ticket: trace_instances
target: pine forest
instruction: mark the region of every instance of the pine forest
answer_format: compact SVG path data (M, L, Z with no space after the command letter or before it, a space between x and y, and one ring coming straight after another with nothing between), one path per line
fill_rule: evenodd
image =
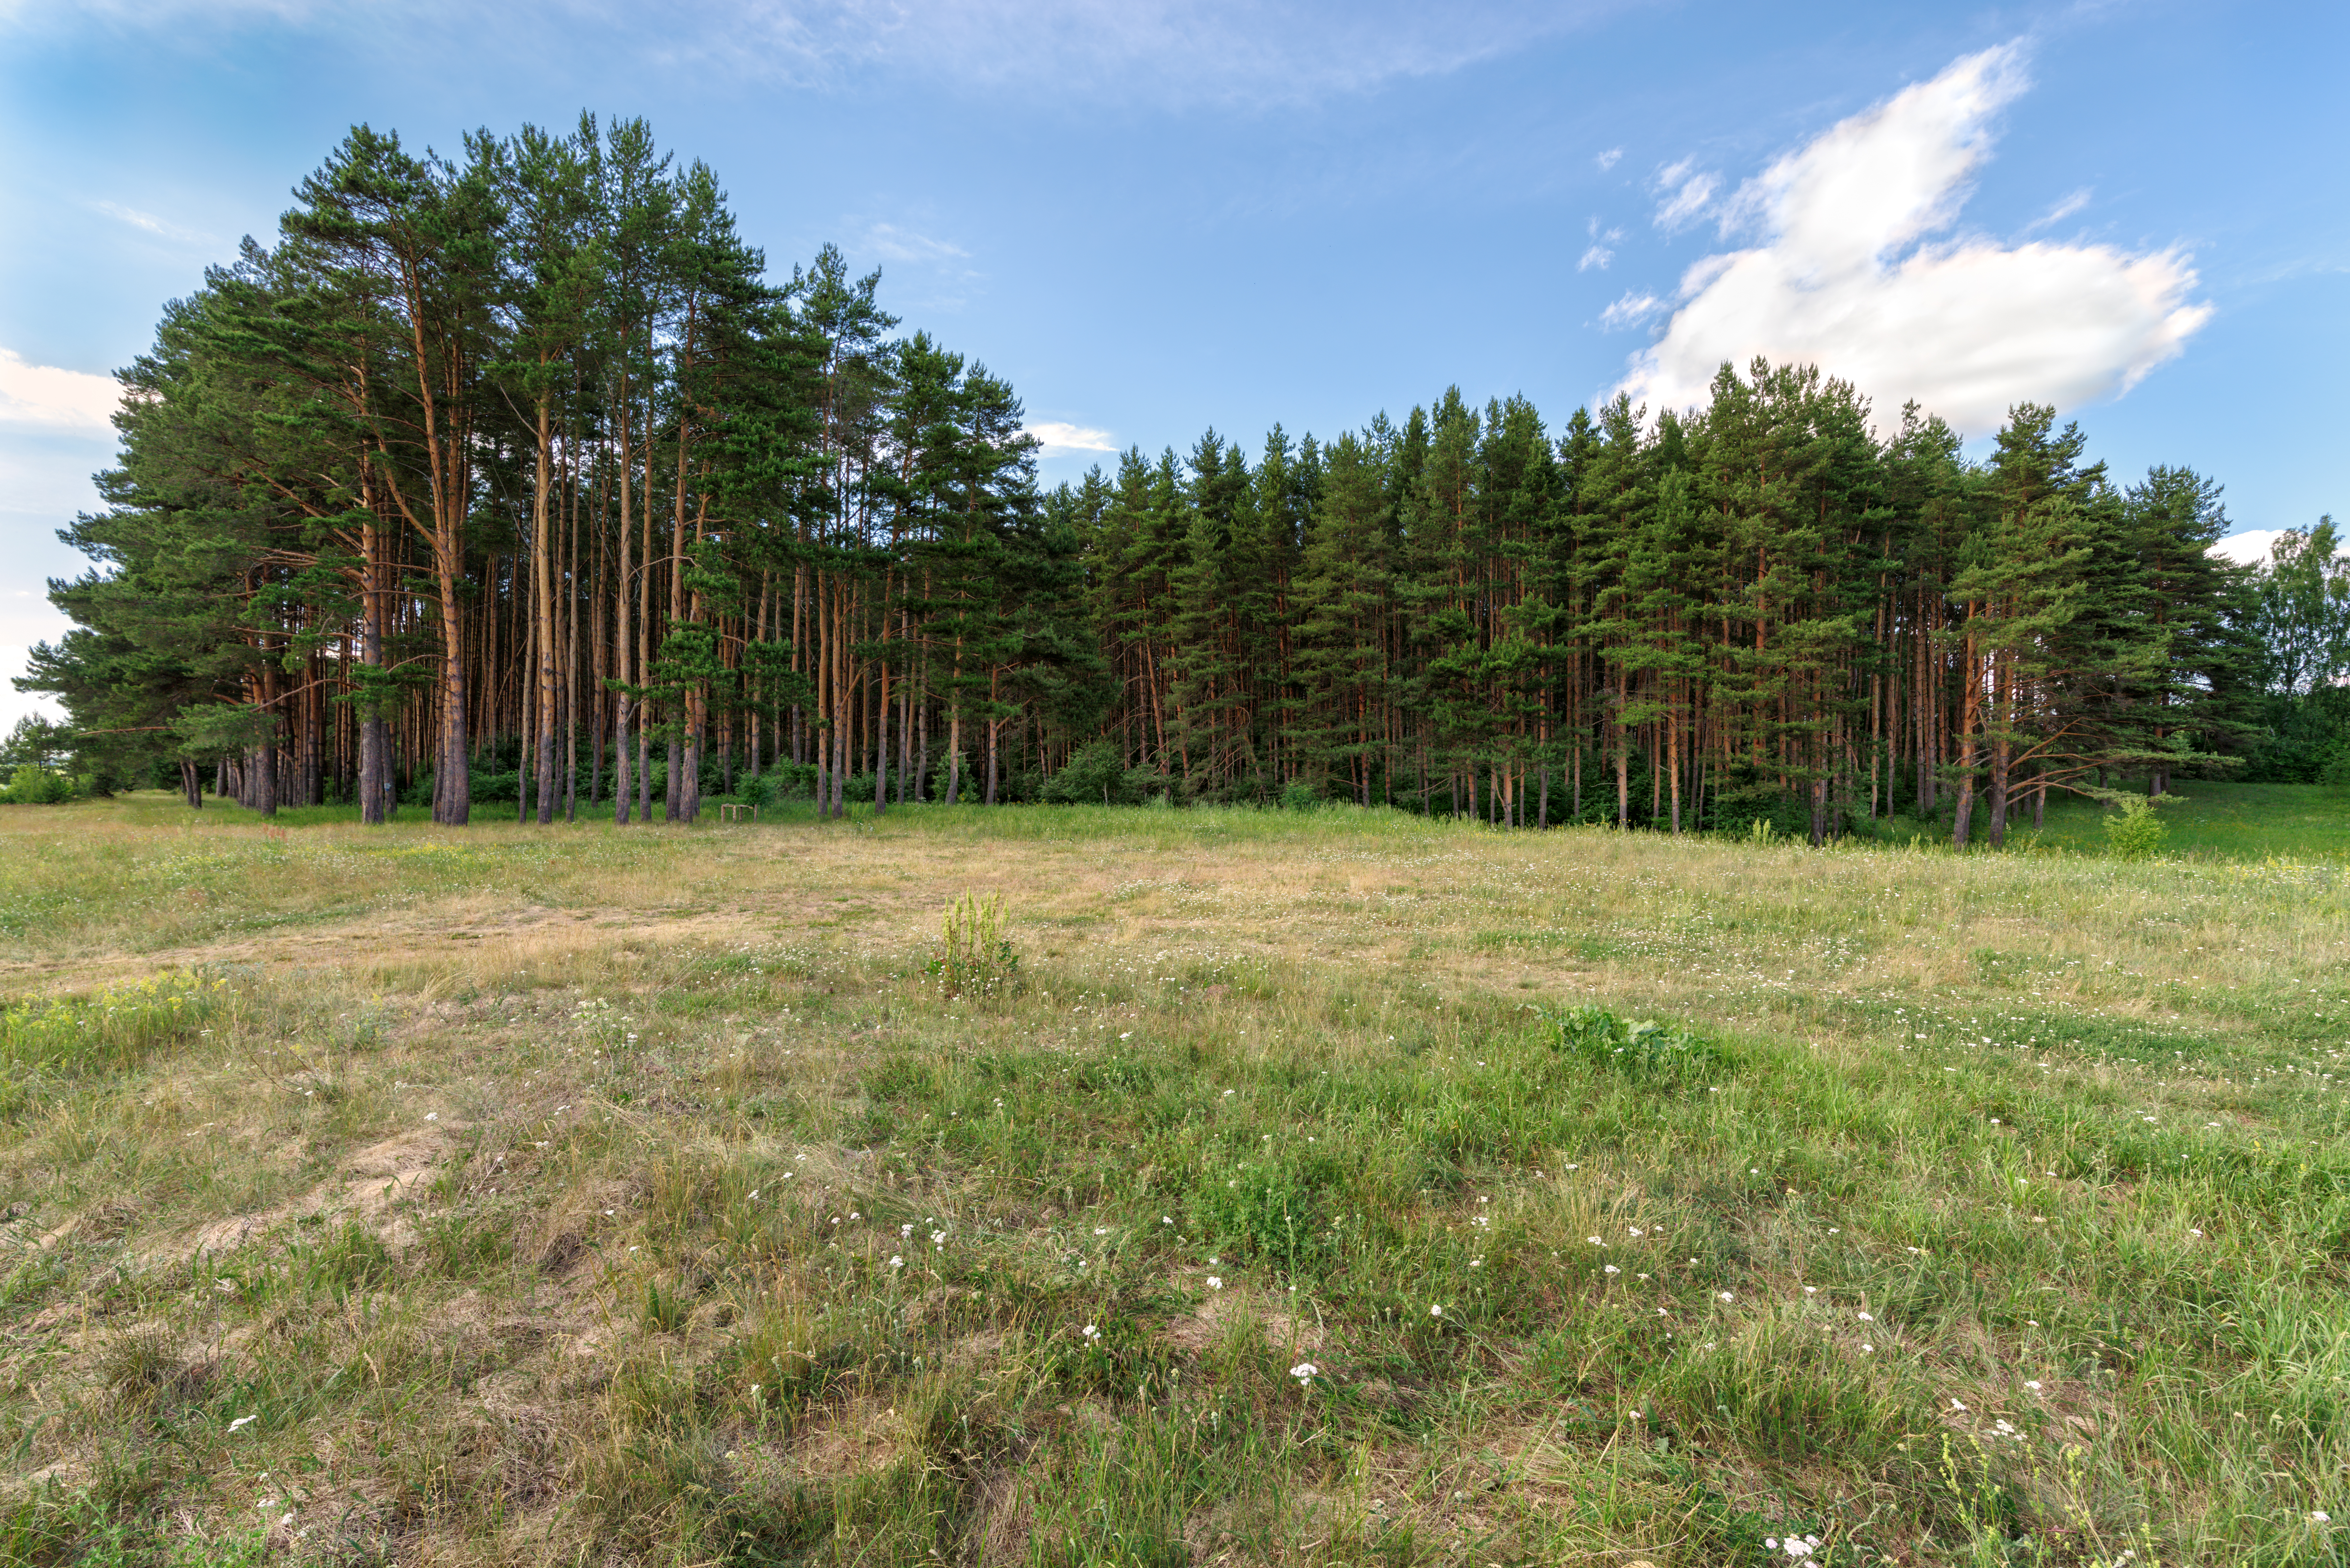
M1523 398L1473 403L1456 392L1325 440L1274 429L1253 452L1218 433L1046 490L1015 390L982 364L899 322L833 246L783 276L742 239L715 173L663 153L642 121L584 121L574 134L473 135L448 159L360 127L300 186L278 232L167 308L152 351L124 372L120 464L67 538L99 566L52 594L77 623L21 684L63 697L78 747L125 781L174 777L192 807L215 792L255 808L356 801L361 815L693 822L708 799L812 795L827 815L913 803L1350 801L1530 828L1591 821L1678 833L1771 825L1819 840L1900 816L1995 845L2058 794L2167 790L2175 775L2306 776L2332 753L2350 622L2332 524L2291 535L2269 567L2242 569L2206 552L2229 528L2217 482L2178 465L2117 479L2051 408L2022 403L1979 458L1929 410L1877 410L1825 366L1723 366L1702 409L1652 411L1618 400L1550 422Z

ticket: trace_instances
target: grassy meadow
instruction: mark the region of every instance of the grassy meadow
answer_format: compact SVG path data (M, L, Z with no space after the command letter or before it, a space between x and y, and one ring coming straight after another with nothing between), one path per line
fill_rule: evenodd
M1384 813L920 808L869 821L631 829L258 819L153 794L0 813L0 1563L962 1564L2265 1564L2350 1563L2350 818L2325 801L2195 784L2163 859L2102 857L2096 813L2056 811L2030 854L1492 831ZM962 897L1003 898L1001 937L943 946L942 917Z

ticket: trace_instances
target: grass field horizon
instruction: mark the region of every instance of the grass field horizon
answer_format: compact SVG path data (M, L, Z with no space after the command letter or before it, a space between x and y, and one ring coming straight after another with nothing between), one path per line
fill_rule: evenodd
M2056 807L2030 853L1488 829L1387 812L929 807L847 823L636 828L276 820L154 794L0 812L0 1407L15 1479L0 1495L0 1563L2342 1563L2350 1518L2350 1147L2338 1105L2350 1053L2350 806L2314 788L2183 784L2165 857L2108 857L2097 811ZM944 940L941 918L961 898L1003 898L1003 940Z

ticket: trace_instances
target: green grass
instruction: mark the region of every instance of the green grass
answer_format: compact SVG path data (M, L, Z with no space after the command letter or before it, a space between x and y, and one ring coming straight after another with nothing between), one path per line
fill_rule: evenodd
M2158 861L1500 833L1377 812L914 811L857 826L272 828L137 798L0 815L0 907L23 911L0 1018L0 1366L1 1563L1753 1563L1800 1532L1832 1563L2340 1563L2350 1508L2349 891L2314 852ZM950 899L1003 892L1013 953L933 963Z
M2350 858L2350 790L2326 785L2246 784L2218 781L2181 781L2158 812L2167 830L2165 853L2179 856L2246 860L2282 858L2341 861ZM2095 853L2105 849L2104 822L2107 814L2093 803L2052 801L2041 841L2073 852Z

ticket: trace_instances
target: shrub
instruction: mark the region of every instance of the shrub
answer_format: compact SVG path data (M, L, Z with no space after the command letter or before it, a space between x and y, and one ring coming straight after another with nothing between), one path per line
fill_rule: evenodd
M2108 816L2102 825L2109 852L2119 858L2135 860L2150 857L2159 853L2167 838L2168 828L2156 814L2155 802L2146 797L2132 795L2121 797L2119 814Z
M2350 731L2346 731L2336 742L2320 772L2320 782L2338 791L2350 792Z
M1153 776L1148 770L1128 770L1122 748L1108 741L1097 741L1076 750L1064 766L1041 784L1042 798L1048 804L1130 805L1141 800Z
M1289 784L1280 798L1281 808L1290 811L1312 811L1319 809L1323 803L1323 798L1318 787L1303 779Z
M7 785L0 790L0 803L24 805L61 804L74 799L78 792L75 781L71 776L30 761L17 765Z

